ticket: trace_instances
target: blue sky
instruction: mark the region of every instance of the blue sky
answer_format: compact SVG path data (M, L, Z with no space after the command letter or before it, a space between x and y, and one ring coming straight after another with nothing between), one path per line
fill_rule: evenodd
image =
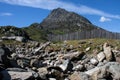
M28 26L33 23L36 22L40 23L50 12L52 10L59 7L63 8L69 11L75 12L85 17L91 21L94 24L98 26L108 30L111 31L116 32L120 32L120 5L119 7L120 0L0 0L0 25L3 26L7 25L11 25L19 27L24 27Z

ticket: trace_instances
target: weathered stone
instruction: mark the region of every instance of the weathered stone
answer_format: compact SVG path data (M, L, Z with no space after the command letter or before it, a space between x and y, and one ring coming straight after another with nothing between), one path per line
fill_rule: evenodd
M32 79L33 77L33 76L32 72L18 72L12 71L8 71L9 75L10 75L12 80L17 79L23 79L21 80Z
M72 80L91 80L89 76L87 74L79 72L75 72L71 75L70 75L69 79Z
M25 69L17 68L8 68L5 70L10 71L15 71L22 72L26 72L26 70Z
M63 70L59 67L48 67L47 69L49 74L47 75L52 76L53 76L58 80L63 80Z
M111 47L107 44L109 43L105 43L103 46L103 51L104 49L103 53L104 51L106 58L107 61L111 61L113 59L113 55Z
M24 37L18 36L16 36L15 40L18 41L23 42L25 40Z
M92 74L92 80L100 80L104 78L106 78L110 75L109 74L107 71L107 67L102 67L102 68L96 71Z
M93 69L86 71L85 73L89 75L90 76L94 76L92 77L96 80L100 78L110 79L114 80L112 79L119 80L120 78L119 74L120 76L120 64L116 62L108 62L108 63L102 66L93 68Z
M65 59L69 59L73 61L76 60L80 60L85 54L86 53L82 52L76 51L78 52L74 52L66 54L62 57Z
M114 62L112 63L113 62L106 64L109 66L109 70L108 71L112 74L113 78L113 79L118 80L120 79L120 63L116 63Z
M43 66L42 62L37 59L32 59L30 63L30 66L35 67L42 67Z
M35 49L34 49L33 53L35 54L43 48L46 48L49 44L50 46L50 42L46 42L46 43Z
M105 58L105 54L102 52L101 52L97 54L97 58L99 62L103 61Z
M97 65L98 64L98 60L94 58L90 59L90 61L93 65Z
M90 50L92 48L89 47L85 49L86 52Z
M47 68L43 68L45 67L41 68L36 69L38 70L38 73L40 77L40 78L46 80L47 78L47 76L46 76L48 73Z
M90 70L94 68L95 66L91 64L85 64L85 66L86 70Z
M71 71L73 67L73 66L70 61L71 60L66 60L63 62L64 63L58 66L64 71L67 71L65 70L69 71L70 70Z
M21 58L23 59L18 59L17 62L18 65L23 68L28 67L30 67L30 60L29 59Z
M97 66L99 67L104 65L104 63L103 62L99 62Z
M80 71L84 70L84 66L80 64L78 65L74 67L73 66L73 70Z
M98 67L96 67L92 69L85 72L87 74L91 76L97 71L99 71L100 68Z

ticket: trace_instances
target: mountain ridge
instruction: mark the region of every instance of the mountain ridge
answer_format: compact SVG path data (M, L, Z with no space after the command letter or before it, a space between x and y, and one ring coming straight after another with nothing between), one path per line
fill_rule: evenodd
M76 13L67 11L67 10L61 8L57 8L57 9L52 10L50 14L44 19L43 20L41 23L34 23L27 27L23 28L19 28L18 32L19 31L21 30L23 31L31 38L29 39L40 41L46 40L44 41L48 40L52 41L69 40L83 39L96 38L101 38L116 39L120 39L120 33L117 33L111 32L97 26L96 26L86 18ZM2 36L4 36L3 34Z

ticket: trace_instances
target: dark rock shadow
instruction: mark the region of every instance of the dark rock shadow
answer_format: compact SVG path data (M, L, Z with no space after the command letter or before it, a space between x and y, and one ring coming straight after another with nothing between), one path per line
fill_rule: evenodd
M0 71L0 80L12 80L10 75L7 70L2 70L4 71Z

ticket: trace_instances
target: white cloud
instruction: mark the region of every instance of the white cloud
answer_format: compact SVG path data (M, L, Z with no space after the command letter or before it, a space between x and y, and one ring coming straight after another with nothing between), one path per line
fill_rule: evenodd
M0 16L12 16L13 14L12 13L4 12L5 13L0 13Z
M0 0L0 2L2 2L15 5L28 6L29 7L40 8L50 10L60 7L66 9L70 11L73 11L81 14L85 14L94 15L103 16L111 18L120 19L120 15L115 15L107 13L103 11L88 7L84 5L77 6L74 4L65 2L58 0Z
M111 21L111 19L109 18L105 18L107 17L102 16L99 21L102 22Z

